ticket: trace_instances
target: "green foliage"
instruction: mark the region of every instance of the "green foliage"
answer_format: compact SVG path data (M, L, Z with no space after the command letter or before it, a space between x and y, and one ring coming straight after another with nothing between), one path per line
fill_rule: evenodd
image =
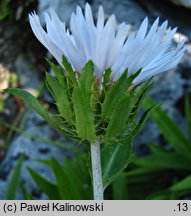
M32 177L41 191L46 194L49 199L56 200L75 200L92 199L93 196L91 187L90 186L90 178L89 174L87 171L86 159L85 161L86 156L84 155L79 155L74 158L75 159L69 160L64 160L64 166L59 163L53 158L49 160L38 161L44 164L49 167L53 173L55 177L55 182L53 183L49 181L43 177L35 171L30 168L28 168L29 171Z
M0 95L0 112L3 112L4 106L4 100L2 95Z
M119 143L108 146L102 146L101 158L102 164L103 186L105 188L122 172L131 161L131 157L132 151L130 143L131 143L131 140L129 140L129 143L125 143L121 142L119 145Z
M20 175L21 170L23 161L24 159L24 155L22 154L19 158L19 159L16 165L12 171L11 174L10 180L8 184L7 192L6 197L7 200L11 200L15 199L15 196L18 188Z
M44 192L47 195L50 200L59 199L60 199L59 193L57 188L56 185L50 182L35 171L33 170L29 167L28 166L28 170L33 179L39 187L43 193Z
M9 15L10 11L9 4L10 0L1 0L0 3L0 21L1 21L7 17Z
M191 102L190 104L190 100L189 96L186 96L185 103L185 114L187 125L187 132L189 136L188 138L190 143L191 143L191 110L190 106Z
M103 178L103 182L105 188L120 175L132 158L132 142L134 138L140 130L148 116L157 105L148 106L140 119L136 118L143 100L151 86L151 79L139 85L134 84L135 78L141 73L141 69L134 73L128 76L128 70L125 70L117 81L112 81L110 76L111 72L110 68L105 71L103 80L99 80L94 74L94 66L91 60L86 63L82 70L81 74L75 71L63 55L63 67L57 66L48 61L50 65L55 73L56 77L46 74L46 85L54 99L57 109L56 113L52 114L47 111L34 96L24 90L18 89L6 89L7 92L19 97L45 119L50 125L63 133L63 134L85 143L94 143L97 139L102 145L101 151ZM56 177L56 184L52 184L41 177L29 168L30 173L38 184L42 191L47 191L46 187L51 187L50 192L46 194L50 198L55 195L51 191L58 187L58 191L61 199L82 199L83 192L79 190L81 184L80 180L71 183L76 178L77 171L71 172L75 167L67 170L67 167L72 167L65 162L64 170L55 160L51 160L49 164ZM64 188L67 184L71 184L71 187Z
M63 87L56 78L47 73L46 74L46 84L49 90L54 98L60 114L63 118L64 119L68 122L72 122L73 118L73 115L70 101L69 101L66 89L63 88Z
M53 117L52 118L46 109L45 111L45 109L40 103L33 95L26 91L21 89L15 88L9 88L4 90L6 92L14 95L21 98L23 101L33 109L40 115L52 126L56 128L58 128L57 124Z
M190 174L191 170L191 158L190 149L191 143L189 140L190 134L187 135L183 133L176 123L167 115L165 111L158 107L155 111L151 113L151 117L157 125L166 140L174 149L168 150L156 145L149 145L150 154L145 156L135 158L133 162L128 169L124 174L126 177L126 181L128 185L128 195L125 189L124 190L120 188L120 191L124 191L124 194L119 195L122 197L126 195L131 199L180 199L191 194L191 178ZM187 97L185 101L185 111L188 130L189 132L191 114L190 107L189 98ZM147 108L151 106L155 106L157 104L149 98L145 99L143 105ZM115 188L118 180L113 183L113 193L115 192Z
M63 56L63 68L59 67L48 61L50 65L55 73L56 77L46 74L46 84L55 101L57 108L57 113L51 114L46 110L44 108L36 98L29 93L23 90L14 88L4 90L7 92L19 97L38 113L52 126L68 136L83 141L88 140L89 142L93 142L97 139L106 144L109 143L119 143L119 140L132 139L138 132L144 123L144 121L152 109L149 107L138 122L137 119L137 115L142 101L150 87L150 80L138 86L133 85L134 79L141 73L141 69L129 76L126 69L119 79L114 84L110 79L111 68L105 71L101 90L100 88L101 82L94 75L94 66L91 60L84 67L80 76L73 70L67 59Z
M189 140L185 136L182 132L181 130L176 124L162 109L158 108L156 112L153 112L151 116L154 121L157 125L167 141L169 143L174 146L174 147L179 153L186 154L190 155L191 148L191 144ZM151 106L154 104L155 104L151 99L147 98L144 101L144 105L146 108Z
M93 64L90 60L84 67L81 77L80 77L78 86L75 87L73 91L72 98L73 105L76 119L75 124L76 129L79 137L83 140L87 140L93 143L96 139L96 134L94 122L94 118L89 101L90 101L90 97L92 93L92 89L91 88L94 80L93 75Z
M112 192L113 200L127 200L128 198L128 186L127 182L128 182L126 177L124 173L121 173L115 181L113 182L112 187Z

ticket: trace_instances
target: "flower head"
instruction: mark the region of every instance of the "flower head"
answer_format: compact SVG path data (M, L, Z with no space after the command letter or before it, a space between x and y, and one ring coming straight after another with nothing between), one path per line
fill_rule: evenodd
M45 14L46 28L46 32L42 27L40 23L39 18L34 12L29 15L30 24L35 35L38 39L50 52L62 66L62 56L64 55L68 60L76 71L80 72L87 61L92 60L95 66L95 70L94 74L101 80L105 70L108 68L112 68L111 78L116 81L127 67L130 75L142 67L142 71L136 79L135 82L141 82L154 75L165 71L174 67L179 63L185 50L184 41L180 41L175 49L173 51L170 47L173 37L177 30L177 28L171 29L172 28L167 29L168 22L166 20L159 28L159 18L156 19L148 32L148 20L146 17L137 32L129 33L130 26L122 22L118 27L114 15L110 16L106 23L104 23L104 12L102 6L99 6L97 22L94 23L92 12L89 4L86 4L85 9L85 13L84 16L81 9L78 5L75 13L71 14L70 30L66 28L65 23L60 21L55 12L51 9L50 14Z

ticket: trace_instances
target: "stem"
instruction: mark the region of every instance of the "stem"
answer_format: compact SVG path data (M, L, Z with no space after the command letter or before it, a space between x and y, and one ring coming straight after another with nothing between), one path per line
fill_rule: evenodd
M99 140L96 140L96 142L90 144L91 148L91 158L92 166L93 182L94 200L103 200L103 192L102 175L101 166L100 149L100 145Z

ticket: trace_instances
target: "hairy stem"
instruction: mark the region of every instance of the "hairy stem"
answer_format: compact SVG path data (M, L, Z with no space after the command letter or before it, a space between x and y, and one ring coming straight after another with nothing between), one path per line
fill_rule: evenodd
M100 148L100 144L98 139L95 143L92 143L90 144L91 148L91 158L92 168L93 182L94 200L103 200L103 192L102 175L101 167Z

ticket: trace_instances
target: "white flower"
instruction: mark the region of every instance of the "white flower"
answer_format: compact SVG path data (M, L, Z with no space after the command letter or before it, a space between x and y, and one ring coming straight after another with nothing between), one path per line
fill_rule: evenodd
M31 26L34 33L38 39L50 52L62 66L62 54L66 57L76 71L80 72L87 61L91 59L95 65L95 74L100 80L106 68L112 68L111 78L116 81L127 67L130 74L135 72L142 67L142 71L135 81L140 82L154 75L165 71L177 65L180 61L185 50L184 41L179 42L176 49L170 49L170 45L177 28L171 29L172 28L167 29L167 20L158 28L159 21L158 17L148 32L148 19L145 18L140 27L137 33L134 32L129 35L130 26L123 23L117 28L116 20L114 15L110 16L106 23L104 23L104 12L102 6L99 7L98 16L96 24L94 22L91 9L88 3L85 7L85 15L83 15L81 8L78 6L76 10L71 16L70 28L71 32L65 27L65 23L60 21L55 12L51 10L50 14L45 14L46 28L46 32L42 27L40 23L39 18L35 13L31 13L29 16Z

